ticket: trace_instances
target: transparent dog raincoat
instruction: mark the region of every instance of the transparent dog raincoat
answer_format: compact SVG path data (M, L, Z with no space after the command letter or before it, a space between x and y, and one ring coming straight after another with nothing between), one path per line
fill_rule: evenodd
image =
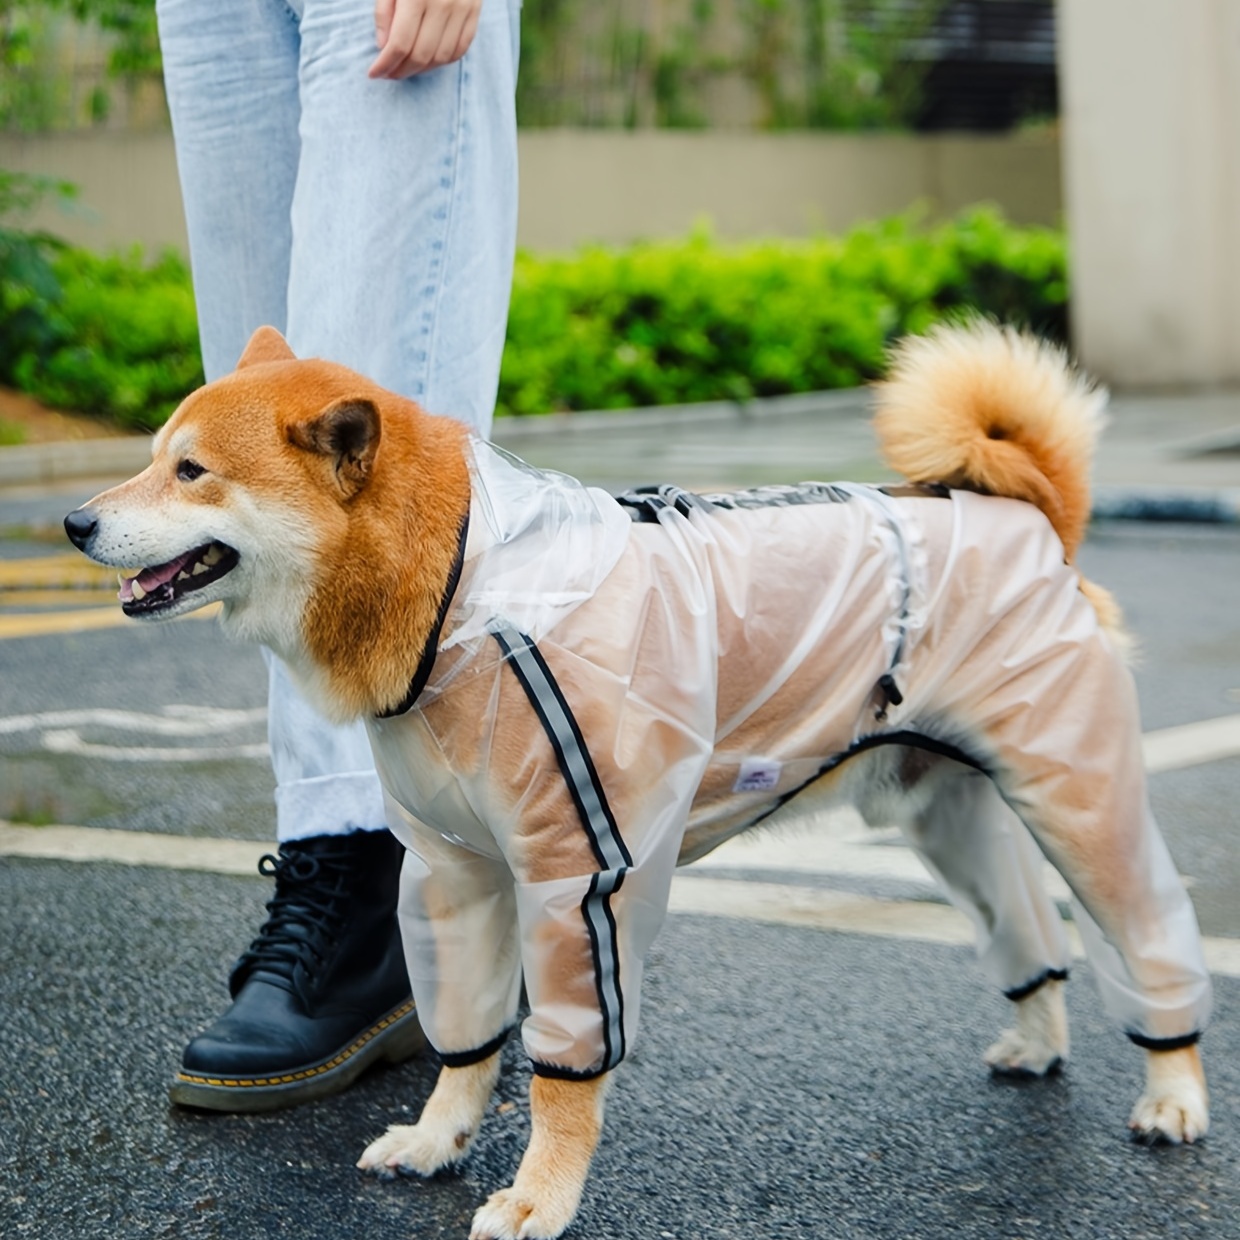
M953 756L918 787L909 836L957 903L973 916L987 973L1014 998L1067 966L1061 919L1038 883L1039 858L1025 827L1063 873L1079 902L1078 919L1110 1015L1139 1043L1171 1046L1193 1041L1207 1018L1211 998L1193 911L1147 806L1134 689L1043 515L1027 504L969 494L812 484L703 500L668 488L625 504L563 476L540 472L479 441L472 442L473 498L464 561L428 683L406 714L368 722L392 828L407 846L400 913L414 993L428 1037L449 1065L489 1056L515 1023L523 978L532 1010L521 1031L536 1072L582 1078L608 1071L621 1061L637 1030L643 958L664 917L673 869L771 813L812 783L843 777L845 759L884 745L901 780L938 755Z

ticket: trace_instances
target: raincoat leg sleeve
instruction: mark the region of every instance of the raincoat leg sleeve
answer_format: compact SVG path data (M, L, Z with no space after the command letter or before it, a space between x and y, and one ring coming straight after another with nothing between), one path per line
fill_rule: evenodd
M1132 678L1097 623L1089 603L1074 590L1056 638L1031 655L984 703L983 714L999 789L1063 876L1088 916L1082 919L1082 933L1108 1013L1139 1044L1156 1050L1194 1042L1209 1018L1212 988L1204 961L1195 913L1149 807L1139 732L1139 713Z
M1041 879L1042 857L1023 825L1001 797L989 776L962 766L948 774L928 807L908 829L910 842L947 893L953 904L969 917L975 928L978 954L986 976L1010 998L1022 998L1046 980L1065 977L1070 953L1062 920Z
M644 957L665 918L679 835L669 831L622 866L582 876L521 883L518 888L526 983L531 1012L521 1031L536 1074L570 1079L591 1079L616 1068L631 1047L637 1031Z
M389 824L408 849L402 869L398 914L413 993L423 1030L448 1067L462 1067L494 1054L516 1022L521 983L520 943L513 880L505 862L449 841L414 818L389 798Z
M525 695L541 737L543 777L525 799L523 818L504 846L516 882L525 979L531 1012L522 1029L523 1040L537 1075L580 1080L596 1078L614 1069L623 1059L637 1030L643 958L663 921L685 821L709 751L700 726L688 729L669 712L652 713L650 702L659 700L635 673L615 710L591 709L615 687L554 647L551 657L566 673L567 693L549 661L528 637L511 630L495 634ZM588 739L571 700L586 704L591 725ZM711 694L692 694L694 708L713 706Z

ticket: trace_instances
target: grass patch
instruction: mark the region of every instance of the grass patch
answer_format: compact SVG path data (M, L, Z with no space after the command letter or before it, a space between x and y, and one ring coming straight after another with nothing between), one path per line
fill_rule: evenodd
M5 816L10 823L15 825L38 828L53 825L58 819L50 800L30 801L20 794Z
M27 439L26 428L20 424L0 418L0 446L14 446L24 444Z

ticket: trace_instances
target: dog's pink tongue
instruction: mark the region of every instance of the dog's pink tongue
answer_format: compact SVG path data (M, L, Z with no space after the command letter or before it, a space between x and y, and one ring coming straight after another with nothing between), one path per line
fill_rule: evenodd
M148 593L174 578L193 558L193 551L163 565L146 568L136 578L137 583Z

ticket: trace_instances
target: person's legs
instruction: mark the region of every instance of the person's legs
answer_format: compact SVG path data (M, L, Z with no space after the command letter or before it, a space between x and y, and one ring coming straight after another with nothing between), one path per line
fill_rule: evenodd
M189 239L204 369L208 381L232 371L252 330L263 324L286 329L291 227L290 210L299 162L298 36L295 16L281 0L221 0L207 7L194 0L156 0L159 33Z
M228 979L233 1002L219 1020L188 1044L170 1093L178 1103L232 1110L285 1106L342 1088L375 1057L401 1058L421 1042L402 961L394 912L401 849L385 833L381 801L363 734L328 727L306 704L292 698L275 712L271 736L281 854L263 863L276 885L266 921ZM228 0L207 9L195 0L159 0L160 35L189 234L205 372L210 380L232 370L254 328L267 323L285 331L292 236L291 208L300 160L300 42L296 13L280 0ZM282 671L273 668L273 698L285 701ZM368 827L366 834L334 834Z
M374 55L373 6L360 0L231 0L208 9L190 0L159 0L160 30L191 244L207 378L230 371L253 329L267 322L286 332L296 352L342 361L438 411L456 414L485 433L494 404L515 241L515 3L488 4L474 45L463 61L404 83L370 82L365 72ZM362 726L332 727L299 696L277 659L270 658L269 722L281 847L269 920L232 974L233 1008L190 1046L172 1092L175 1100L226 1109L289 1105L347 1085L364 1059L407 1053L417 1041L394 918L400 849L387 835L378 781ZM354 972L367 956L355 949L372 943L370 984L343 986L332 962L352 958ZM237 1087L204 1087L200 1081L224 1075Z
M300 157L291 211L287 336L294 353L337 361L439 413L457 417L485 437L491 427L508 307L516 232L515 29L518 8L507 0L486 3L474 43L461 61L402 82L370 81L365 73L375 54L372 6L354 0L305 0L300 22ZM269 700L272 753L277 776L277 826L281 840L383 825L385 815L363 725L330 729L304 701L273 658Z
M287 338L296 353L330 358L364 372L370 379L416 400L432 413L456 416L485 438L490 430L506 324L516 231L515 45L519 7L515 0L485 0L476 38L462 61L404 81L370 81L365 72L374 55L372 6L352 0L306 0L301 25L302 47L300 165L292 206L293 233Z

